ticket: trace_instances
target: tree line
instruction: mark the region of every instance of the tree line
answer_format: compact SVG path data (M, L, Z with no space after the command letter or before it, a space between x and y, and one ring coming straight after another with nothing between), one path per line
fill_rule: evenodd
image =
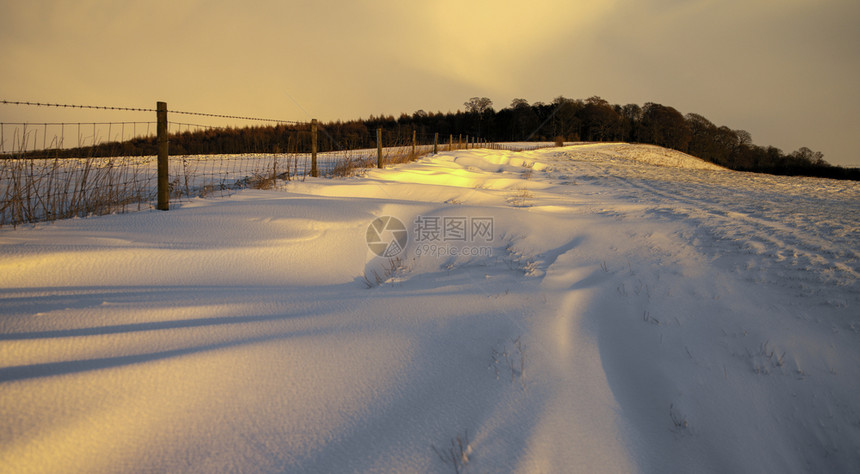
M596 142L615 141L652 144L681 151L733 170L786 175L797 175L860 180L860 168L844 168L826 163L822 153L803 147L788 154L775 147L755 145L747 131L716 125L700 114L690 113L684 115L673 107L654 103L617 105L595 96L583 100L558 97L550 103L532 103L520 98L512 100L510 105L497 111L487 97L473 97L464 103L464 110L444 113L419 110L411 114L370 116L366 119L320 123L318 146L320 152L377 147L377 128L383 128L383 146L410 145L414 131L421 144L432 143L436 132L442 144L453 136L455 141L464 135L492 142L515 141L579 141ZM305 153L311 150L310 124L289 125L274 125L237 128L218 128L170 134L170 155L253 153ZM154 136L117 143L105 143L83 149L51 150L50 157L85 156L154 155L158 152Z
M786 175L797 175L860 180L860 168L844 168L826 163L822 153L803 147L791 153L785 153L776 147L755 145L749 132L716 125L700 114L690 113L684 115L673 107L651 102L640 106L636 104L614 105L596 95L582 101L559 97L549 104L539 103L529 104L525 99L514 99L508 107L496 112L490 99L475 97L464 103L465 112L471 119L467 127L471 132L487 134L489 139L495 141L542 140L588 141L592 142L615 141L652 144L681 151L733 170Z

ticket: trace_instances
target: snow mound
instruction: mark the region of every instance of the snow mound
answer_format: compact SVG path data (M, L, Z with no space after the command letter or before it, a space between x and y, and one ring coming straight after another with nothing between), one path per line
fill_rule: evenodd
M652 165L686 169L705 170L727 170L725 168L679 151L653 145L621 143L600 143L598 144L582 144L564 148L569 152L573 152L577 154L586 153L586 154L599 153L603 159L614 158Z

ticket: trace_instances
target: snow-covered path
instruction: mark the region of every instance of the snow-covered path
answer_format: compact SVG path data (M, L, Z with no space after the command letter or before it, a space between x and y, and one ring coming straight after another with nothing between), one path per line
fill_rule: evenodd
M523 152L475 150L446 153L353 179L292 181L281 191L244 191L225 199L197 199L167 213L157 211L64 221L0 233L0 472L626 472L848 472L860 468L860 282L860 186L850 182L757 176L718 170L690 157L654 147L602 144ZM367 245L369 226L382 216L392 216L409 231L404 248L390 247L390 258L377 257ZM391 227L379 228L383 242L398 241Z

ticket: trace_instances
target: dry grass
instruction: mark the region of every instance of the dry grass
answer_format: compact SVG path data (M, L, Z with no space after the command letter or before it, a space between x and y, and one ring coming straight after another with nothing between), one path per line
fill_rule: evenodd
M461 473L469 463L472 450L468 437L468 431L466 431L463 436L458 435L451 440L451 446L447 449L441 450L431 445L433 450L442 461L444 463L451 466L457 474Z
M511 206L516 207L530 207L530 200L535 196L528 189L524 187L513 189L513 193L508 197L508 202Z
M37 160L7 159L0 160L0 226L9 225L16 226L20 224L125 211L134 206L138 209L149 206L143 204L154 199L152 179L145 171L146 162L140 158L88 158L84 159L49 159Z
M366 288L369 289L383 285L399 272L404 271L403 262L398 256L394 258L390 258L379 267L375 269L369 268L365 270L362 280Z
M331 172L331 177L350 177L355 175L368 168L375 166L375 162L371 159L366 157L360 157L347 155L343 159L339 160Z
M504 361L504 366L511 375L511 383L515 383L519 379L521 385L525 390L526 386L524 377L525 375L526 350L525 345L522 341L520 336L510 342L510 347L507 343L503 345L501 351L497 350L495 347L491 349L491 358L490 367L494 369L496 377L498 380L501 374L500 365Z

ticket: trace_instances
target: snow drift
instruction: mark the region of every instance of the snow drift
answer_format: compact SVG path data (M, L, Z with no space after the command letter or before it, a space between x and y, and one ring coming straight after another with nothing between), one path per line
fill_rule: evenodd
M284 184L279 191L243 191L224 199L195 199L170 212L153 211L65 221L0 232L0 465L10 472L369 472L838 472L860 469L860 284L860 187L856 183L745 174L721 170L688 156L648 146L599 144L521 152L474 150L443 153L413 163L344 180L312 179ZM367 245L368 226L382 215L396 218L410 233L406 245L388 258L377 257Z

